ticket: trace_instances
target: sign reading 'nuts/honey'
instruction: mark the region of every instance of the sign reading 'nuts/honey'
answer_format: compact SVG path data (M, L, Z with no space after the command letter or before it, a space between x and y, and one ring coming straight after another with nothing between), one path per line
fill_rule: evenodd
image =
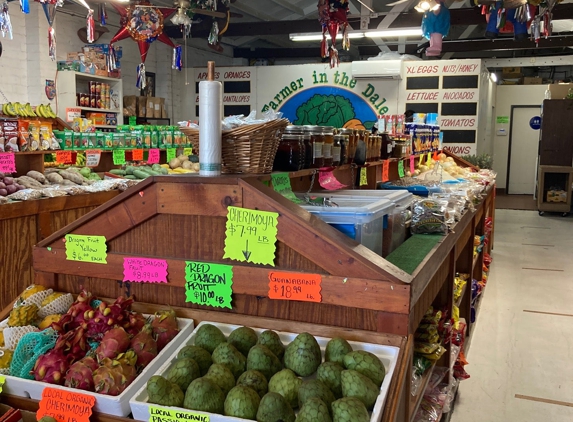
M322 302L321 289L321 275L317 274L296 273L284 272L277 272L273 271L269 273L269 291L268 295L270 299L289 300L299 301L318 302Z

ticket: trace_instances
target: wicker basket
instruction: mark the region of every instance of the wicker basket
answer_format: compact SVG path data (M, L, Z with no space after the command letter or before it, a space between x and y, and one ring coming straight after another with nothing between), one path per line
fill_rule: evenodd
M271 173L274 160L283 131L290 122L286 119L280 119L260 124L248 125L227 131L223 131L222 148L222 173L243 173L258 174Z
M185 127L180 127L181 132L188 137L188 138L193 149L193 154L198 155L199 155L199 130L197 129Z

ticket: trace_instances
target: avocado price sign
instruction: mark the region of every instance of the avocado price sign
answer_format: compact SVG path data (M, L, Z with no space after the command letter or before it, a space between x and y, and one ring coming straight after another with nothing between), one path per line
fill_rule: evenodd
M232 299L232 282L233 275L232 266L222 264L186 261L185 276L186 302L190 302L195 304L232 309L231 301Z
M65 241L66 259L69 260L86 262L90 263L107 264L107 251L106 238L103 236L76 235L69 234L65 236Z
M226 225L226 233L224 254L223 258L231 259L244 262L249 262L257 264L274 265L278 219L278 213L272 212L253 210L229 206Z

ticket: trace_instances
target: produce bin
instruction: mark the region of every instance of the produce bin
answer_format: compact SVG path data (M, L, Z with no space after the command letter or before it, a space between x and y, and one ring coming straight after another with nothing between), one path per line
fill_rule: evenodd
M386 370L386 374L380 389L380 393L377 399L371 414L371 422L378 421L381 419L382 413L389 390L390 384L396 367L400 348L396 347L350 341L349 342L354 350L363 350L371 352L380 358ZM191 412L194 414L207 416L209 421L213 422L244 421L244 419L197 411L192 411L182 408L153 405L148 404L148 395L146 390L146 386L143 386L130 401L132 415L135 420L146 421L150 421L150 406L160 407L183 412ZM173 352L170 359L157 371L156 375L162 375L168 372L174 361L179 350L188 345L194 345L195 334L200 327L205 324L211 324L216 326L227 336L234 330L241 326L214 322L203 321L199 324L190 337ZM284 345L287 346L290 342L294 340L297 334L277 331ZM314 336L321 349L324 361L324 352L329 338ZM252 327L258 335L266 329L264 328L258 328ZM314 376L303 379L312 379Z
M327 206L301 205L301 207L320 218L327 223L379 255L382 256L383 230L385 217L391 212L395 205L390 201L385 199L369 198L356 199L352 198L337 198L335 207Z
M352 190L339 190L328 193L322 192L318 194L312 193L312 195L328 195L334 197L343 196L353 198L375 197L381 199L385 199L389 200L398 206L409 207L413 200L413 194L406 189L402 188L398 190L379 190L381 189L373 190L368 189Z
M389 182L377 182L377 189L382 190L403 190L405 189L415 195L427 197L432 193L437 193L441 192L441 188L437 186L425 186L419 185L403 186L393 185Z
M41 401L43 388L49 387L71 393L78 393L87 394L95 397L96 401L93 410L96 412L123 417L128 416L131 411L129 401L142 386L145 387L146 383L150 377L154 375L165 361L174 354L192 333L194 329L194 321L190 319L178 318L179 328L180 330L176 337L165 346L161 351L145 368L129 386L119 396L112 396L50 384L38 381L24 379L12 376L5 376L5 382L3 386L3 393Z

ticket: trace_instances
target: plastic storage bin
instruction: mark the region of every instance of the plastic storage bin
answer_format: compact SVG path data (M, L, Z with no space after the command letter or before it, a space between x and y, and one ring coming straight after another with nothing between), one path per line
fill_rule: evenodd
M413 200L413 194L406 189L394 190L361 190L338 190L330 192L311 193L312 196L320 196L332 198L336 198L340 196L357 199L364 199L365 197L372 198L385 199L389 200L398 206L409 207Z
M406 189L413 194L420 196L427 197L432 193L437 193L441 192L441 188L438 187L417 185L405 186L399 186L393 185L388 182L377 182L377 189L382 190L402 190Z
M383 230L385 217L390 213L395 206L391 201L385 199L371 198L363 198L359 199L351 198L336 198L337 207L331 207L307 205L301 205L301 207L320 218L327 223L371 250L382 257Z

